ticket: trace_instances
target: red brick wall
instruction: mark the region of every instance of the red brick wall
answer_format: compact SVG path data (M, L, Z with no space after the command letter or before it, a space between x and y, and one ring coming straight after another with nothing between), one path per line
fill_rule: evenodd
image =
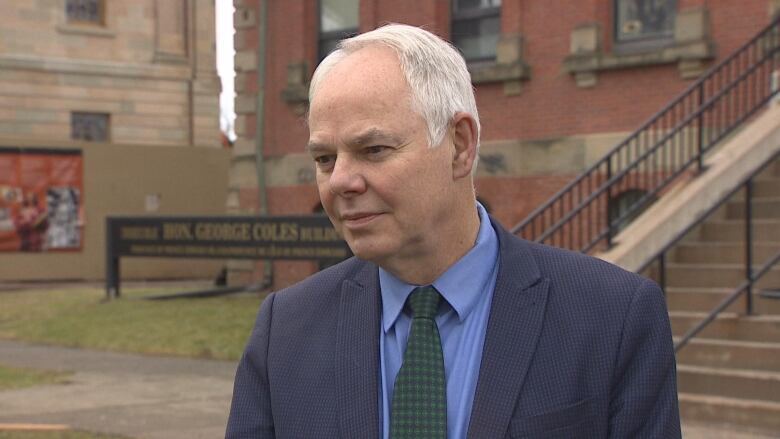
M677 64L672 64L597 72L598 84L591 88L579 88L571 75L563 72L563 61L569 54L571 31L579 25L596 22L601 24L603 48L607 51L611 50L613 5L609 0L504 0L502 7L502 29L505 34L519 33L523 34L525 62L531 66L531 79L523 82L521 94L505 97L502 83L480 84L477 88L477 99L483 126L483 141L511 139L530 140L609 132L632 131L684 89L692 81L681 79ZM265 92L264 154L269 157L303 152L308 135L304 119L281 97L287 83L287 68L291 63L308 62L312 72L317 55L317 6L314 0L268 1L268 20ZM499 178L480 178L477 183L478 195L489 204L495 216L508 228L514 225L571 179L574 175L544 175L529 177ZM678 0L678 10L705 6L710 13L712 34L718 61L743 44L769 21L767 0ZM360 30L365 31L387 22L398 22L420 25L447 38L449 31L449 0L360 0ZM312 185L268 189L269 211L276 214L311 212L318 201L316 190ZM314 270L313 263L278 263L274 264L277 286L289 284ZM241 32L236 37L236 50L257 47L258 34L255 29ZM257 206L257 191L245 190L241 194L242 207ZM247 74L243 85L251 94L257 91L257 75ZM246 116L247 136L254 137L255 117L251 114ZM236 3L259 9L259 0L241 0Z
M680 78L676 64L598 72L598 86L586 89L577 87L572 76L562 72L562 62L569 53L570 33L577 25L595 21L602 24L603 43L608 51L612 33L611 18L613 14L611 1L601 0L562 0L556 1L504 0L502 23L505 33L522 32L525 42L525 57L532 70L532 79L523 83L523 92L518 96L504 97L502 83L477 86L477 96L484 127L484 140L515 139L534 139L603 132L630 131L655 112L691 82ZM280 96L286 85L288 64L307 60L312 68L316 60L317 17L316 2L309 0L288 0L283 2L269 2L265 112L265 149L268 156L301 152L307 137L305 123ZM712 29L719 59L734 50L769 21L765 0L736 1L712 0L706 3L711 15ZM424 26L447 37L449 25L448 1L390 0L361 0L361 29L366 30L385 22L401 22ZM237 41L237 47L250 47L257 42L257 32L247 32L243 41ZM679 0L680 9L701 6L705 0ZM248 75L246 87L251 91L257 90L255 75ZM254 118L249 118L246 125L251 136L254 132Z

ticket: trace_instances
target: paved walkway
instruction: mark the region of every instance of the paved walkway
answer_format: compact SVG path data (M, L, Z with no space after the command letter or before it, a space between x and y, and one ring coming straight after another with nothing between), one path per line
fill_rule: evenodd
M232 362L155 357L33 345L0 340L0 364L8 366L74 372L67 384L49 385L0 392L0 423L45 423L66 424L76 429L125 435L132 438L145 439L211 439L223 437L232 393L232 384L236 365Z
M25 344L11 341L0 341L0 364L8 366L74 372L67 384L49 385L0 392L0 423L42 423L65 424L75 429L124 435L136 439L215 439L223 437L232 391L232 382L236 366L234 362L157 357ZM688 424L683 427L684 437L688 439L755 439L767 437L712 426Z

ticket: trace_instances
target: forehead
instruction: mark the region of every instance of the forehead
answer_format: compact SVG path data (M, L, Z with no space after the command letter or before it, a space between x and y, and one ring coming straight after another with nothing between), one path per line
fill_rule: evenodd
M309 120L310 125L315 125L322 120L328 118L336 113L342 113L350 111L364 115L369 115L375 112L387 112L390 107L394 107L396 112L404 107L409 108L410 92L395 52L391 48L380 46L370 46L352 53L333 66L322 80L310 105Z

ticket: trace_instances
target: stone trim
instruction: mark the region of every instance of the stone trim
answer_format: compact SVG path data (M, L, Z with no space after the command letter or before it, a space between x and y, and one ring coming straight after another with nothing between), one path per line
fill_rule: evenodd
M61 33L77 35L84 35L93 37L112 38L116 38L116 32L112 29L102 26L92 25L62 24L56 25L56 30Z
M309 102L308 98L309 84L309 69L307 61L299 61L288 64L287 69L287 83L285 88L282 92L282 98L286 103L292 107L294 112L299 115L305 114Z
M144 79L165 79L186 80L191 78L191 69L187 66L165 66L145 65L116 62L79 60L63 58L41 57L22 55L0 55L0 69L14 69L40 71L56 73L64 73L98 75L113 77L126 77Z
M571 38L570 55L563 61L563 71L573 74L578 87L591 87L597 85L597 72L603 71L652 65L677 63L681 78L686 79L696 78L704 72L706 62L715 57L715 47L710 34L709 13L703 6L678 12L675 21L674 38L666 43L661 41L654 47L632 47L628 45L619 45L610 53L603 52L601 26L597 23L588 23L579 26L572 31Z
M523 45L523 39L521 34L502 34L497 45L497 56L495 62L487 62L474 63L467 65L471 76L472 83L476 85L497 82L504 82L504 95L518 95L521 91L521 81L530 79L530 66L524 62Z
M503 178L543 176L581 173L603 156L630 133L624 132L607 132L603 133L544 139L522 140L498 140L482 142L476 177L496 177ZM266 157L266 181L268 188L315 184L315 167L310 155L302 151L275 156ZM252 158L254 153L254 144L239 138L233 149L234 160Z

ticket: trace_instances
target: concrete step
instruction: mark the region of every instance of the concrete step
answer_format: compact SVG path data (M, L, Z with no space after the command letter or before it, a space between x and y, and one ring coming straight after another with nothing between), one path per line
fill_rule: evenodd
M754 197L751 205L752 207L752 216L756 219L763 219L780 218L780 197ZM727 204L727 218L737 219L745 217L745 205L744 200L740 201L732 201Z
M737 286L746 279L745 267L739 264L691 264L671 263L667 265L666 278L666 285L670 287L718 287L732 288ZM780 287L780 265L776 265L757 281L756 286L760 288L772 288Z
M746 316L733 313L722 313L698 334L698 338L734 340L761 342L780 343L780 316L774 315L760 315ZM673 335L679 337L707 317L708 313L684 311L669 311Z
M677 365L698 366L729 369L741 369L776 372L780 371L780 343L758 342L711 339L700 339L694 338L677 353Z
M721 303L734 289L728 288L667 287L665 291L666 295L667 306L669 310L678 311L690 311L709 312ZM759 294L761 289L754 290L753 299L754 313L760 315L769 314L780 315L780 300L763 297ZM746 294L743 293L743 296L734 301L725 311L737 313L744 313L746 309Z
M746 252L744 241L738 242L687 241L677 246L673 258L674 262L685 263L732 263L737 264L744 263L746 258ZM752 256L754 264L760 264L766 261L780 251L780 241L775 242L754 242L753 247Z
M703 224L697 241L722 242L742 242L745 238L745 227L742 220L710 220ZM755 242L780 242L780 219L755 219L753 222L753 234Z
M695 394L680 392L678 396L681 416L686 421L709 422L722 423L732 425L739 425L754 431L759 430L764 431L772 437L778 437L777 433L780 429L780 403L766 401L750 400Z
M686 439L777 439L777 433L768 431L756 429L749 426L743 426L718 422L704 422L693 420L684 420L681 425L682 429L682 437Z
M770 178L762 178L754 180L753 189L753 195L756 197L780 197L780 178L776 177Z
M753 188L753 196L761 198L766 197L780 197L780 178L777 176L769 174L763 174L754 179ZM744 187L743 189L734 194L733 201L744 200Z
M677 368L678 392L726 397L730 398L749 399L780 403L780 372L737 369L729 369L678 364Z

